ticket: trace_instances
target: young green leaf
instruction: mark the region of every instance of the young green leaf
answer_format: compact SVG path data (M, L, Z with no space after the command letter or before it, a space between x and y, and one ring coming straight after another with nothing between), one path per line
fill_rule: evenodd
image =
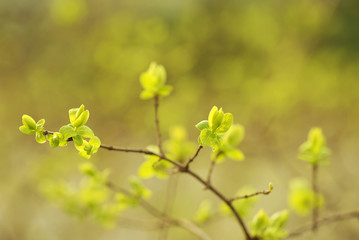
M195 125L195 127L201 131L205 129L209 129L209 125L208 120L204 120Z
M71 124L67 124L69 125L62 126L59 131L64 137L66 139L73 137L77 135L77 133L74 128Z
M89 114L90 115L88 110L84 111L78 116L73 124L74 127L78 127L82 126L86 124L89 118Z
M224 114L222 122L221 122L219 127L216 129L216 133L219 134L223 134L227 132L230 128L233 122L233 117L231 113L228 113Z
M45 123L45 119L43 119L39 120L36 124L36 131L43 131L43 127Z
M37 142L41 144L46 142L46 139L42 131L40 132L36 132L35 138Z
M75 135L77 136L73 136L72 138L75 144L75 146L82 146L83 144L83 138L79 135Z
M94 137L94 133L93 132L89 127L85 126L81 126L79 127L78 127L76 132L81 136L86 138L90 138Z
M25 126L29 129L32 130L36 130L36 123L34 119L28 115L24 114L22 117L22 121L24 125Z
M36 131L32 129L29 129L27 126L23 125L19 127L19 129L22 133L30 135L35 133Z

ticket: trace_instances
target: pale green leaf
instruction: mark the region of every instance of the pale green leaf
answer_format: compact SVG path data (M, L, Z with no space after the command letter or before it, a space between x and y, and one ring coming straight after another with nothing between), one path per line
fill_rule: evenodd
M195 125L196 128L202 131L202 130L206 129L210 129L209 128L208 120L204 120Z
M36 132L35 138L37 142L41 144L46 142L46 139L43 133L44 132Z
M232 126L224 137L224 141L230 145L234 147L238 145L243 139L244 135L244 128L242 125L236 124L234 125L232 125Z
M75 144L75 146L82 146L84 141L83 140L81 136L77 135L75 136L72 137L72 138Z
M100 147L101 145L101 143L100 139L96 136L95 136L91 138L89 142L89 144L94 146L96 149Z
M235 160L240 161L244 160L244 154L238 149L232 149L230 150L229 150L225 152L226 156L227 156L232 159Z
M31 135L32 134L33 134L37 131L28 128L27 126L23 125L19 127L19 129L22 133Z
M216 130L216 133L221 134L223 134L227 132L231 126L233 122L233 117L231 113L227 113L223 115L223 119L219 126Z
M66 139L70 138L77 135L77 134L74 128L71 124L63 126L62 126L59 131L64 137Z
M169 85L164 85L166 86L162 86L158 91L157 94L160 96L165 97L163 96L168 96L171 92L173 89L173 87Z
M79 127L86 124L89 118L89 114L90 115L88 110L85 111L84 110L78 118L77 117L74 123L73 124L74 127Z
M78 135L82 136L83 137L90 138L94 137L94 134L92 130L87 126L83 126L85 125L78 127L76 131Z
M151 91L147 90L143 90L140 95L140 98L145 100L148 99L152 98L156 95Z
M201 131L200 136L200 143L204 146L211 146L215 143L216 139L216 135L212 133L213 132L208 129L205 129Z
M24 125L25 126L31 130L36 130L36 123L34 119L28 115L24 114L22 117L22 121Z
M218 114L218 108L215 106L213 106L209 114L208 119L209 128L212 129L213 129L213 120L216 114Z
M74 125L76 118L76 114L78 110L78 108L73 108L69 110L69 118L72 125Z

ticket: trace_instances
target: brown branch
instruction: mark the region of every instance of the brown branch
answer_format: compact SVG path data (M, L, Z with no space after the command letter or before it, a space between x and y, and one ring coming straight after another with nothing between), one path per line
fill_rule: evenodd
M318 201L318 191L319 193L317 182L318 169L318 165L316 163L312 168L312 188L314 196L313 199L314 200L314 204L312 212L312 231L315 232L317 228L317 220L319 216Z
M200 151L200 150L204 147L200 145L194 155L189 159L185 165L185 168L188 168L191 162L192 163L193 161L198 155Z
M215 159L211 161L211 163L207 176L207 184L209 185L211 182L211 176L213 172L215 164L216 164Z
M249 198L252 197L263 194L264 195L268 195L272 192L273 188L271 183L269 183L269 189L267 190L260 191L250 194L248 194L241 196L234 197L229 199L230 202L232 202L236 200Z
M335 222L349 219L356 218L359 220L359 210L354 210L354 211L343 213L336 214L328 217L321 218L316 220L317 228L318 228L327 224ZM297 237L307 232L312 230L312 223L308 223L290 232L287 238L292 238Z
M165 156L162 146L162 139L160 130L158 114L159 101L159 97L157 94L154 98L154 102L155 118L156 131L157 137L157 144L161 155L164 156Z
M154 155L159 157L162 159L172 163L177 167L180 172L188 174L194 178L198 181L209 190L213 193L225 203L231 210L237 221L241 227L246 238L246 240L250 240L252 239L247 228L242 219L232 204L232 202L228 199L211 184L209 184L202 178L196 173L191 170L187 164L187 166L183 166L180 164L172 160L149 151L123 149L115 147L111 147L110 149L107 147L102 147L102 144L101 147L105 149L118 151L125 152L133 152L145 154ZM193 159L196 158L201 147L199 147L199 148L193 158Z
M124 152L131 153L138 153L148 155L153 155L158 157L163 160L167 161L171 163L178 168L179 172L185 173L191 176L201 183L205 187L223 201L231 210L236 219L243 231L246 240L250 240L252 239L247 228L242 219L232 204L232 202L227 198L211 184L208 184L207 181L202 178L196 173L192 171L189 167L189 163L193 161L197 157L199 152L203 147L200 145L196 152L192 158L188 160L187 164L185 166L166 157L147 150L139 150L122 148L101 144L100 148L112 151ZM145 202L141 202L141 206L145 207L155 215L164 217L161 212ZM45 130L44 135L50 134L54 132L52 132ZM110 186L114 187L110 184Z

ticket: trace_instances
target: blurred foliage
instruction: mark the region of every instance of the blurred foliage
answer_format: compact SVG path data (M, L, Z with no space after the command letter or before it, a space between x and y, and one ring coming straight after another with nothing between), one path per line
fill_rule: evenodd
M195 143L198 132L193 126L206 117L211 106L216 105L233 114L235 123L240 122L246 129L246 138L240 145L248 160L240 163L229 161L217 166L213 176L214 184L230 195L246 184L258 188L270 180L278 187L272 194L259 198L258 205L270 212L284 208L289 179L298 176L309 178L309 168L296 160L297 149L311 127L320 126L326 134L326 142L332 151L331 164L320 169L319 184L331 212L356 208L359 199L352 183L358 181L357 173L359 169L357 162L359 134L359 81L359 31L357 27L359 3L355 0L313 1L308 0L286 1L282 0L174 1L53 0L49 1L0 0L0 122L3 126L0 144L0 222L0 239L98 239L105 240L114 238L155 239L158 233L137 231L121 228L108 232L89 223L76 221L50 206L39 193L38 185L46 179L65 179L77 186L78 178L77 165L82 161L75 151L64 149L58 150L36 144L17 130L24 112L36 119L45 118L48 130L58 129L67 119L66 110L84 103L91 112L89 124L104 143L139 148L155 143L155 135L152 103L138 99L141 89L138 76L154 60L166 66L168 84L174 87L172 96L160 100L160 124L166 141L170 127L180 123L187 131L189 140ZM112 179L122 185L127 185L127 175L136 174L143 157L100 151L92 158L100 168L113 168ZM174 212L179 216L191 218L201 199L208 196L195 184L184 179L184 184L179 186ZM353 222L344 222L333 228L325 228L318 233L318 239L355 239L359 233ZM242 233L233 221L222 222L204 228L216 239L223 239L226 232L225 239L234 239ZM165 185L152 178L148 183L154 191L152 201L162 207L165 197ZM193 166L205 173L210 161L210 153L204 151ZM172 230L171 239L192 239L186 232ZM295 217L287 224L293 228L304 221Z

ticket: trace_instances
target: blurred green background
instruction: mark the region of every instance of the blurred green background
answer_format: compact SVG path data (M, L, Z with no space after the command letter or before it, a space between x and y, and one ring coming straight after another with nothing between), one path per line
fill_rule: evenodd
M66 214L46 199L39 191L39 185L48 179L64 179L76 185L80 178L77 168L78 164L84 161L73 147L52 149L47 145L37 144L32 137L21 134L18 130L22 114L29 114L37 120L45 117L47 130L56 130L68 121L68 109L84 104L91 114L88 124L101 139L103 143L132 148L141 148L156 142L153 117L153 102L138 99L141 89L138 77L153 60L165 65L168 73L168 83L174 87L174 93L160 102L161 128L166 139L169 127L180 124L186 127L190 139L196 142L199 132L193 125L205 118L213 105L222 106L225 112L233 113L236 123L242 123L246 129L246 136L240 147L246 155L246 160L240 163L227 161L217 166L213 176L213 183L230 197L242 186L249 185L259 190L265 189L270 180L276 189L268 196L261 196L255 211L263 207L269 214L287 207L288 181L296 177L310 178L310 170L306 163L296 159L298 146L305 141L309 129L314 126L322 127L329 146L332 150L331 164L320 168L320 189L328 201L322 215L356 209L359 205L358 187L359 120L359 2L355 0L312 1L308 0L254 0L218 1L188 0L176 1L54 0L48 1L0 0L0 118L2 137L0 141L0 240L118 239L158 239L158 231L141 231L140 226L120 227L108 231L90 221L83 221ZM202 198L210 198L217 206L218 200L187 176L180 176L172 215L191 219ZM101 169L112 168L111 178L120 185L127 186L127 176L134 174L143 160L142 156L103 151L98 152L91 160ZM349 220L321 228L315 239L356 239L359 235L357 222ZM214 239L238 239L242 234L236 222L229 218L213 222L202 227ZM168 182L152 179L145 182L154 192L153 203L162 209ZM204 176L210 163L210 149L205 149L192 166ZM171 229L168 239L196 239L191 235L180 229ZM292 229L311 218L298 218L292 211L287 229ZM141 210L127 211L126 216L139 219L151 217ZM296 239L311 239L310 234Z

